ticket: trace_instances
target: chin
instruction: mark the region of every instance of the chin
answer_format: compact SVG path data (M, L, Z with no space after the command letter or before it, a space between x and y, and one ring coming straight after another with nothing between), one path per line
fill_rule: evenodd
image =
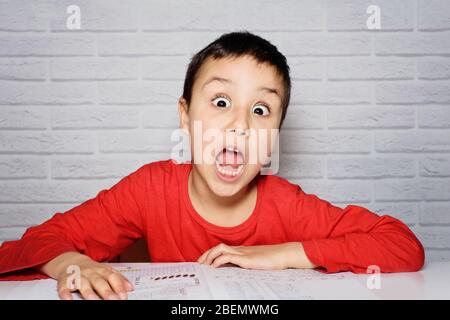
M223 183L217 182L212 182L210 186L210 187L214 194L215 194L220 197L230 197L236 194L241 190L243 186L239 185L224 185Z

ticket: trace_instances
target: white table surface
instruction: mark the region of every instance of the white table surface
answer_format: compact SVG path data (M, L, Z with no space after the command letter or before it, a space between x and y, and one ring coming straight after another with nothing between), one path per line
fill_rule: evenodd
M330 285L322 283L319 292L323 291L327 291L326 299L361 299L361 294L362 290L371 290L370 299L450 299L450 262L428 262L420 272L396 273L384 273L380 274L380 289L367 289L368 274L355 274L348 272L344 272L347 278L337 287L333 287L333 281L330 281ZM18 299L22 300L35 299L58 299L56 288L56 281L52 279L47 279L43 280L23 281L0 281L0 300L11 299ZM117 262L114 266L121 266ZM368 298L364 293L364 299ZM316 298L324 298L320 296Z

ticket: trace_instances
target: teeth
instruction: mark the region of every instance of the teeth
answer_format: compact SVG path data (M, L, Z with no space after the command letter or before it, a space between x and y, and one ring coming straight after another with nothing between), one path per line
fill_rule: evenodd
M234 152L238 152L240 151L236 148L230 147L225 148L229 151Z
M234 176L238 175L242 172L243 168L243 165L241 165L235 170L226 169L221 166L217 160L216 163L216 167L219 172L224 175L230 176Z

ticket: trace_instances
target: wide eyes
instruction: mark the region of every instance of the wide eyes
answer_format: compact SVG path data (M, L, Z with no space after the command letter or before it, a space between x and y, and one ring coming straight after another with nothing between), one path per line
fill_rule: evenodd
M231 103L227 98L220 96L218 97L217 97L212 101L214 105L218 106L216 107L226 108L231 106Z
M212 101L213 104L217 107L222 108L226 108L231 107L231 102L227 97L221 96L216 96ZM269 110L268 106L267 106L263 104L257 104L252 107L252 113L263 116L266 116L270 114L270 110Z
M252 107L252 112L259 115L265 116L269 114L270 113L268 107L264 105L256 105Z

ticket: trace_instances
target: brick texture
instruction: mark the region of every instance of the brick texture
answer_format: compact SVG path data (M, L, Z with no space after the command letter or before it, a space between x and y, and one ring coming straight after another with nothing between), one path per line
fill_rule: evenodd
M300 185L306 192L315 194L337 205L360 204L380 214L393 215L411 226L426 246L428 260L450 260L450 2L446 0L329 0L246 1L230 0L207 1L117 0L78 1L60 0L0 0L0 241L19 238L27 227L37 224L90 198L147 162L169 158L173 142L169 136L178 125L177 100L181 94L186 68L192 55L224 32L246 29L267 38L288 57L293 85L291 103L281 136L281 165L279 174ZM66 29L66 7L75 3L81 8L81 30ZM368 5L379 5L381 14L381 30L368 30L366 25Z

